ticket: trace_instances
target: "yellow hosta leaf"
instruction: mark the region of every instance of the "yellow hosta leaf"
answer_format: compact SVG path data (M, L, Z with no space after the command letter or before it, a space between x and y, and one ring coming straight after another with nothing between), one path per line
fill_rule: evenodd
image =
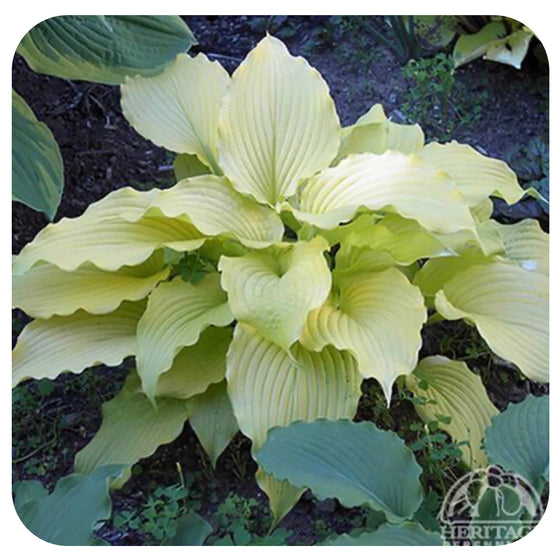
M515 264L499 263L492 263L483 265L475 265L453 277L436 295L435 302L438 312L444 317L451 320L467 319L473 322L481 335L496 354L516 364L527 377L537 382L548 382L549 375L548 322L548 277L537 272L531 272L524 270Z
M133 222L142 217L153 200L158 196L161 191L160 189L152 189L148 191L139 191L131 187L125 187L117 190L110 193L103 198L88 206L81 217L81 219L86 217L91 220L96 219L101 220L115 218L121 218L127 221Z
M488 257L501 257L514 262L526 270L548 274L549 266L548 260L549 250L549 235L542 230L537 220L526 219L515 224L502 224L493 220L489 220L476 224L476 235L471 232L462 232L445 236L437 236L440 241L451 247L464 258L483 261L488 260L500 260L499 258L485 259L484 254Z
M473 469L483 467L489 463L482 446L486 428L490 425L492 417L499 412L490 400L480 378L471 371L464 362L454 361L442 356L431 356L420 361L413 374L406 377L406 385L411 392L423 399L424 403L415 403L415 409L424 422L439 421L439 427L447 432L456 443L468 442L468 446L461 445L463 459L469 468ZM450 418L450 423L441 422L441 417Z
M124 204L120 207L108 205L106 209L93 207L78 218L64 218L57 223L47 225L32 242L25 246L21 252L13 261L13 275L23 274L38 262L45 261L67 271L72 271L89 262L101 270L115 271L124 266L138 265L150 257L159 248L167 247L179 251L195 250L204 243L205 237L191 224L185 220L160 216L140 216L146 209ZM118 217L119 212L128 218Z
M349 127L343 130L341 145L337 157L337 162L352 154L372 153L381 154L387 151L389 130L386 122L378 122L365 125Z
M492 215L493 211L493 203L491 198L487 198L479 204L475 206L470 209L474 219L478 222L484 222L490 219Z
M150 399L154 399L159 376L171 368L175 357L183 347L194 345L199 339L201 332L210 325L225 326L234 320L227 302L227 294L221 289L218 274L212 273L207 275L196 285L186 283L178 276L170 282L161 284L150 294L146 311L139 322L137 331L138 343L137 366L143 389Z
M547 275L549 271L549 235L542 230L537 220L526 219L515 224L502 224L492 221L488 224L496 231L501 243L501 249L506 258L516 262L524 269L530 271L536 271Z
M400 124L389 121L387 122L388 130L388 140L387 149L401 152L407 154L413 154L419 152L424 145L425 137L422 128L417 124L410 125Z
M359 117L354 125L345 128L344 131L348 131L353 128L365 125L378 123L382 123L388 120L384 110L381 104L377 103L372 106L367 112Z
M407 154L415 153L421 150L424 144L424 133L419 125L405 125L392 122L388 120L381 105L377 103L365 114L360 117L354 125L344 128L342 134L342 141L337 160L340 160L351 154L372 153L381 154L388 150L398 151Z
M343 236L340 240L341 248L337 255L337 267L348 268L350 264L360 267L360 263L353 257L347 259L352 254L357 255L351 248L366 248L370 251L360 252L361 256L371 255L370 259L379 254L379 259L395 265L407 266L421 259L450 255L455 253L445 246L439 239L422 228L416 221L407 219L395 214L388 214L379 220L375 220L372 216L362 215L348 226ZM386 258L382 257L385 252L389 256Z
M356 358L362 376L377 378L389 403L393 382L398 376L409 374L416 366L418 352L422 344L420 332L427 315L421 291L411 284L403 274L395 269L389 269L381 272L346 274L338 278L333 294L322 307L310 313L300 342L311 350L318 351L330 344L341 350L349 350Z
M336 419L354 417L360 395L361 377L357 370L356 362L349 353L336 350L331 346L327 346L320 353L310 352L297 343L292 351L295 362L284 350L261 337L252 327L239 323L236 327L232 344L228 352L227 369L228 392L239 427L253 442L253 450L259 449L263 444L269 429L275 426L286 426L297 420L312 421L319 418ZM260 471L256 479L269 497L275 520L279 521L291 509L302 493L303 489L296 489L285 482L280 482Z
M211 327L207 328L202 332L198 341L194 345L185 347L177 354L170 369L160 376L157 383L156 397L170 397L184 399L203 393L211 384L219 382L225 378L226 364L226 355L232 336L232 329L226 328Z
M339 164L316 175L307 182L301 190L299 205L292 211L298 219L325 229L332 229L340 223L351 220L362 206L372 210L388 210L417 221L420 225L429 231L449 233L465 229L474 229L474 221L461 194L455 189L451 180L444 172L435 169L417 156L388 151L381 155L367 154L349 156Z
M230 79L227 73L218 62L210 62L206 56L202 53L193 58L185 54L179 54L174 63L161 73L153 77L128 77L121 88L123 113L130 124L142 135L156 144L177 153L196 154L202 162L217 173L217 134L220 102L228 87Z
M174 441L181 433L188 414L186 403L182 400L167 398L157 399L157 408L152 405L146 396L140 389L140 382L136 373L132 372L127 379L123 388L114 398L102 405L103 420L100 428L91 441L75 456L75 471L87 474L93 471L98 466L106 464L122 464L130 467L140 459L150 456L159 446ZM122 484L128 476L118 481Z
M241 257L222 257L218 267L222 274L221 281L224 288L228 293L230 307L236 319L244 322L256 328L260 335L287 351L300 336L308 313L322 304L327 297L331 287L331 274L323 254L329 248L327 243L322 237L317 237L311 241L291 244L259 251L253 251Z
M445 284L458 274L471 266L478 264L490 263L493 259L479 252L469 252L462 255L432 259L426 262L414 277L413 284L419 287L425 297L429 306L433 306L435 296L438 291L442 289Z
M209 175L180 181L175 187L165 190L152 202L151 207L156 208L165 215L172 218L184 216L202 233L209 236L230 235L250 247L263 247L281 241L284 233L284 226L279 216L270 207L261 205L235 191L226 178Z
M166 279L169 274L169 268L163 268L160 258L160 267L155 264L147 271L146 266L136 267L124 267L114 272L103 271L90 264L85 264L73 271L62 270L49 263L36 264L24 274L13 277L12 288L12 301L13 307L22 309L27 315L37 318L47 319L54 315L70 315L80 309L92 314L104 314L112 312L124 301L137 301L146 297L159 282Z
M514 32L502 39L496 41L491 44L484 55L484 59L498 62L510 65L519 70L523 61L528 51L531 40L534 35L528 28L525 28Z
M79 373L88 367L102 363L112 367L118 365L128 356L136 354L137 349L136 336L137 325L146 305L145 301L139 302L125 302L116 310L106 315L92 315L80 310L67 317L53 317L49 319L36 319L25 327L19 337L12 355L12 372L14 385L26 378L48 378L53 379L63 372Z
M453 141L447 144L431 143L424 147L418 155L421 159L442 170L452 177L456 186L463 194L469 205L474 207L484 202L491 195L502 197L509 204L513 204L522 198L524 193L519 184L515 174L506 163L500 160L484 156L470 146Z
M259 202L274 205L295 193L297 181L310 176L329 165L337 153L340 141L340 124L327 85L317 71L302 58L291 56L283 43L277 39L267 35L248 55L233 74L231 86L223 101L219 134L219 164L238 192L252 196Z
M227 392L226 381L210 385L206 391L189 399L187 403L190 424L214 466L218 458L238 431L238 427Z

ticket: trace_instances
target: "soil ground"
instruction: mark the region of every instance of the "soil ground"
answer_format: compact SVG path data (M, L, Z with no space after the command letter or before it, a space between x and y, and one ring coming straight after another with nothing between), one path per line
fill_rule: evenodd
M34 73L19 56L14 57L13 88L26 99L39 119L48 124L61 148L65 169L65 190L56 218L79 216L88 205L116 189L129 185L142 189L173 185L172 154L137 135L121 114L118 87L67 81ZM390 117L401 122L407 118L400 108L409 101L410 82L403 77L402 65L388 49L351 22L327 17L287 17L185 17L200 44L194 49L218 60L231 72L266 31L267 24L286 42L291 52L305 56L321 73L329 85L343 125L351 124L375 103L382 103ZM126 363L118 368L95 367L80 377L64 374L47 386L32 382L25 384L14 404L13 479L39 478L49 487L72 470L74 454L89 441L101 423L101 404L118 391L131 364ZM454 77L463 99L475 100L472 119L466 118L454 130L454 139L470 144L492 156L506 159L536 136L548 142L548 107L547 72L529 55L521 70L480 60L459 69ZM253 468L247 440L239 435L212 469L189 426L175 443L160 447L153 457L143 460L126 486L112 495L116 512L140 506L152 488L177 484L177 461L185 472L198 474L191 481L191 492L198 497L199 511L210 519L218 506L230 493L258 501L252 506L253 530L265 532L258 518L266 517L264 498L252 479ZM469 365L480 373L494 403L501 409L524 398L527 393L543 394L548 387L528 382L507 364L492 357L485 345L471 329L436 326L425 333L427 353L445 353L451 357L466 358ZM373 522L362 509L346 510L332 501L318 502L307 493L280 526L289 532L289 544L311 544L334 532L338 533ZM358 417L398 431L417 418L410 401L397 397L388 411L380 405L379 390L371 384L366 384ZM18 203L13 203L13 253L17 253L48 223L44 216ZM136 544L147 542L142 532L117 528L107 523L99 532L111 544ZM522 215L537 217L546 228L549 220L537 204L530 203L521 208ZM20 312L12 315L15 336L27 320ZM422 124L430 139L437 139L437 130L430 128L429 113ZM435 480L426 480L427 487L437 489Z

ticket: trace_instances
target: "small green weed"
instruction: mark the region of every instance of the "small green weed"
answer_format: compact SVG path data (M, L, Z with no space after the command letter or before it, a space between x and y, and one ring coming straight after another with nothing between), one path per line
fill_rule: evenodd
M140 532L144 536L146 544L160 544L165 540L175 536L176 528L176 519L188 511L185 501L188 496L188 489L181 484L165 487L157 487L148 497L140 510L124 509L114 514L112 523L114 527L125 532L132 530Z
M429 134L442 141L450 141L456 134L458 129L467 128L480 121L482 114L482 107L487 95L485 92L467 92L456 80L452 57L445 54L440 53L431 58L412 60L403 68L402 72L409 85L401 94L403 99L402 110L410 122L417 122L423 126Z
M226 546L234 545L239 546L266 546L284 545L292 534L284 529L276 529L272 533L267 534L272 521L269 510L264 504L252 498L247 499L235 493L230 493L218 507L211 520L215 530L208 540L208 544Z
M423 468L422 476L425 488L436 491L440 496L444 496L457 478L457 473L460 468L460 462L462 455L460 447L468 442L460 442L456 445L445 432L441 431L440 427L450 422L451 418L441 417L425 425L421 422L410 424L410 430L417 432L417 439L410 444L410 448L416 455L418 461Z

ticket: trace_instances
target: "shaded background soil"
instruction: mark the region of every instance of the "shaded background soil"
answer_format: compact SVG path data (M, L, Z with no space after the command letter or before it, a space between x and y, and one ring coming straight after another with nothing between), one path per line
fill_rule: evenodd
M18 55L13 64L13 88L25 98L37 116L49 126L62 151L65 173L65 189L56 218L79 216L88 205L116 189L130 185L140 190L173 185L172 154L137 135L121 114L118 87L67 81L33 73ZM330 17L298 17L278 18L239 16L185 17L200 44L194 50L204 52L231 72L262 37L267 27L285 41L292 53L304 55L328 82L343 125L351 124L375 103L382 103L389 117L401 123L407 119L401 108L407 103L410 84L403 75L401 63L381 44L350 21L341 22ZM90 440L101 423L101 404L116 394L132 364L127 362L118 368L95 367L80 376L62 375L53 383L23 383L14 402L13 479L39 478L51 488L60 477L71 472L74 454ZM536 137L548 142L548 73L529 55L521 72L508 66L480 60L459 69L455 77L463 98L476 99L476 116L454 128L454 139L468 143L491 156L511 160L517 149ZM218 507L232 493L253 505L238 513L232 505L232 514L250 517L250 530L264 535L268 517L262 494L251 477L256 467L250 457L250 443L240 435L231 443L213 471L188 424L176 443L160 447L154 456L140 462L128 484L113 495L115 512L142 507L147 495L156 487L174 485L178 480L176 463L180 463L189 481L191 506L211 520ZM485 344L472 329L454 324L425 329L425 351L463 359L480 374L494 404L501 409L524 398L527 393L543 394L548 386L531 383L508 364L492 356ZM377 523L363 509L345 510L331 499L320 503L307 493L281 525L290 544L313 544L329 534ZM406 395L398 393L389 410L384 408L376 383L366 382L358 417L399 432L409 442L419 438L407 428L418 419ZM13 202L13 253L17 253L48 223L44 215ZM106 523L98 533L111 544L135 544L147 542L145 533ZM527 201L517 215L505 215L505 219L536 216L547 229L548 217L535 201ZM437 480L441 473L428 469L425 489L440 492L451 480ZM14 336L28 320L16 311L13 316ZM430 139L439 139L426 114L426 122L420 122ZM461 471L457 461L448 457L450 472L457 476ZM228 531L221 526L215 535L222 538Z

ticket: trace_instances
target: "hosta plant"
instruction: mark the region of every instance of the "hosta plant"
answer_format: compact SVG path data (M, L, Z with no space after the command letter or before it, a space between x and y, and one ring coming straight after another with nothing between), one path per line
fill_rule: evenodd
M120 394L103 406L103 426L76 458L75 471L89 473L101 464L132 464L178 436L187 418L214 462L238 429L252 440L254 456L261 449L271 428L299 421L353 419L365 377L378 381L389 405L395 381L413 391L419 415L426 420L451 417L445 428L462 445L464 462L473 467L488 462L481 441L496 411L480 379L463 364L437 355L418 361L425 322L463 320L475 326L493 351L534 381L548 381L548 237L533 220L506 226L491 220L493 195L514 203L524 195L513 172L505 164L458 143L425 145L421 127L394 124L376 104L352 126L341 127L327 84L305 59L291 55L282 42L268 35L251 51L232 76L204 55L181 55L159 76L128 78L122 88L122 112L139 133L175 153L178 182L173 188L143 192L124 187L89 207L82 216L47 226L13 261L13 303L34 319L19 336L13 357L13 383L29 378L53 378L65 371L77 373L94 364L116 365L131 355L137 363ZM304 490L259 469L256 479L268 496L276 521L288 512Z

